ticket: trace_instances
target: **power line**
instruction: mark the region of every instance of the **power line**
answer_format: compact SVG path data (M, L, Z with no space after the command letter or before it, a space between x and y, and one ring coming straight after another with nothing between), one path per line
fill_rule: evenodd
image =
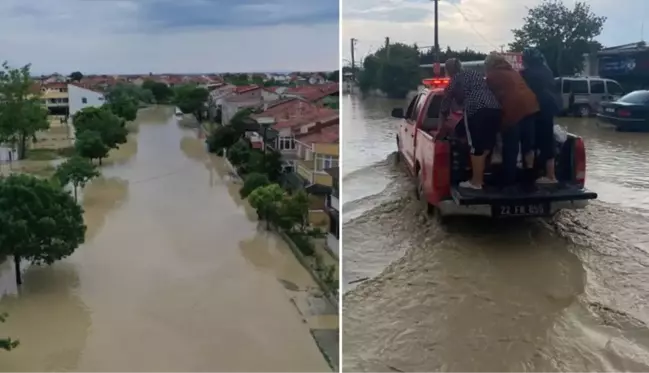
M481 33L476 29L472 21L468 19L468 18L456 3L448 2L450 4L457 9L457 10L461 15L464 19L470 26L477 36L478 36L489 45L495 49L493 50L497 50L500 49L491 42Z

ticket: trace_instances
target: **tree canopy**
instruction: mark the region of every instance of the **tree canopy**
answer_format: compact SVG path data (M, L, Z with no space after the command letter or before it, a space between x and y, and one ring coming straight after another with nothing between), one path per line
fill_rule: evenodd
M91 161L78 155L75 155L67 160L57 167L54 177L60 182L61 185L73 184L75 201L77 200L77 191L79 187L83 188L87 182L100 175L97 168ZM89 131L84 133L84 135L93 133L97 136L96 132Z
M161 82L157 82L150 80L146 80L142 85L143 89L151 91L153 97L158 104L165 103L169 102L174 93L172 89L166 84Z
M69 77L70 77L71 80L76 81L78 82L82 80L84 76L83 75L80 71L74 71L76 72L72 72Z
M100 108L94 107L86 107L74 115L74 124L77 137L80 137L81 133L85 131L93 131L98 132L103 143L109 148L117 148L121 144L126 143L128 131L125 125L125 121L121 118L114 114L110 108L105 106Z
M70 194L50 181L23 174L14 174L0 179L0 224L3 228L0 232L0 253L14 256L16 267L17 284L22 283L19 267L20 259L26 259L35 264L51 264L55 261L71 255L80 244L84 242L86 227L83 220L82 209L76 202Z
M179 107L182 112L194 114L199 121L202 121L204 106L208 98L209 92L207 89L195 86L196 85L183 85L174 87L174 103Z
M104 158L108 155L110 149L102 140L101 135L99 132L92 130L82 131L76 138L75 143L75 150L78 155L89 160L98 159L100 164Z
M5 61L0 72L0 95L4 99L0 103L0 143L18 144L18 159L23 159L26 155L28 139L33 138L37 131L48 129L47 110L42 104L39 91L34 91L29 64L19 68L12 68Z
M590 6L587 2L577 1L572 9L568 8L561 0L544 0L541 4L528 10L528 14L524 19L524 24L522 28L513 30L515 40L510 45L511 51L520 51L529 46L537 47L545 56L550 67L556 76L567 75L572 75L581 71L583 67L583 54L598 51L602 46L593 39L601 34L606 17L598 16L592 12Z
M487 56L487 54L467 48L463 50L454 50L449 46L444 50L440 50L439 62L444 63L448 59L452 58L456 58L462 61L473 61L484 60ZM435 57L434 50L432 48L423 53L420 52L420 62L423 64L430 64L435 62Z
M359 86L363 91L367 91L371 89L379 89L392 98L404 98L412 90L417 88L421 81L419 56L419 52L416 46L410 46L400 43L395 43L381 49L365 58L363 62L363 68L359 75Z
M256 210L259 217L267 221L267 224L277 221L277 213L285 193L283 189L277 184L271 184L257 188L248 196L248 200L251 206Z

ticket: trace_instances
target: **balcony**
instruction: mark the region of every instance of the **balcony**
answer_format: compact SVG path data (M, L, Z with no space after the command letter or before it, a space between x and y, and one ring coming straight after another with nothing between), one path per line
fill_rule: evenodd
M327 195L326 200L326 207L328 210L332 210L332 212L338 213L340 207L340 203L338 198L336 196L329 194L331 195Z
M295 161L295 163L297 166L297 174L301 177L306 180L310 183L314 183L314 166L313 161L305 161L300 159Z

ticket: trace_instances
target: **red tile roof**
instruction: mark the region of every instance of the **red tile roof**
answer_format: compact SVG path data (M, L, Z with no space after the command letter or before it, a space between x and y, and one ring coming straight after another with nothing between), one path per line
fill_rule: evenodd
M67 83L61 82L49 82L51 83L47 83L43 84L43 87L50 89L54 89L67 88Z
M340 129L339 124L335 124L323 128L318 131L301 136L299 136L295 139L300 142L309 145L317 143L328 143L330 144L339 142L339 135Z
M255 90L260 89L261 89L261 87L257 85L246 85L244 86L237 86L234 90L234 91L236 94L240 94Z
M326 122L338 118L339 114L337 110L326 108L319 108L314 111L305 114L284 119L280 119L276 118L277 122L272 128L279 129L292 128L315 122Z
M312 102L317 101L327 96L335 94L339 92L339 87L338 83L326 83L328 84L316 85L310 85L299 87L295 87L287 89L287 94L297 95L307 100Z

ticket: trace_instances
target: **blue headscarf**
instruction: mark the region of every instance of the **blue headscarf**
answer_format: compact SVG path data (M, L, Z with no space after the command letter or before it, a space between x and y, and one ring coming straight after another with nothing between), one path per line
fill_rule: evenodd
M522 61L524 67L537 66L544 66L542 65L548 66L545 58L541 51L536 48L529 47L525 49L522 54Z

